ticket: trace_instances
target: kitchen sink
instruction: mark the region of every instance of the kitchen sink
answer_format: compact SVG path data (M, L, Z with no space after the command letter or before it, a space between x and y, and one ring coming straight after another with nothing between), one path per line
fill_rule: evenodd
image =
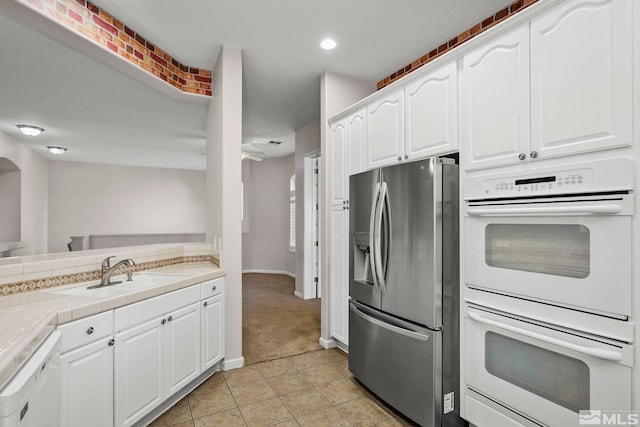
M106 297L122 295L132 291L163 285L172 282L181 280L181 276L143 273L133 273L131 282L127 280L126 275L113 280L113 284L105 286L99 286L98 283L90 283L87 287L85 285L57 291L53 292L58 294L100 297Z

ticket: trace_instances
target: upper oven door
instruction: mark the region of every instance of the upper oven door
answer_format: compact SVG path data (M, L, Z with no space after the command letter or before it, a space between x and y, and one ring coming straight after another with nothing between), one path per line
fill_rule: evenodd
M526 199L495 201L467 201L465 220L465 277L468 285L509 295L624 319L631 315L632 266L631 261L631 215L633 211L632 195L615 194L608 196L600 195L542 199Z

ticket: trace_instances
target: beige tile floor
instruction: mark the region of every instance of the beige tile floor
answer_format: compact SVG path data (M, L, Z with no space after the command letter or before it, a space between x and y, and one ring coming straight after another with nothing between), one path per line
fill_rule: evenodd
M248 365L240 369L217 373L152 423L153 427L167 426L182 427L233 427L237 426L260 427L274 426L283 427L314 427L348 426L361 427L374 426L378 427L409 426L414 425L379 401L354 379L348 370L347 355L337 349L313 351L298 355Z

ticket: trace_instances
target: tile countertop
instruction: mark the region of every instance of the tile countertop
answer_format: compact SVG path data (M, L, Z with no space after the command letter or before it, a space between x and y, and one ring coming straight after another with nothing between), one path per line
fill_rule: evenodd
M210 263L182 263L145 271L142 274L161 274L167 276L174 276L175 280L164 281L165 283L137 290L133 289L116 296L102 297L67 295L57 293L70 288L85 287L92 282L79 283L44 290L24 293L0 298L0 391L45 339L58 325L190 286L202 282L224 276L226 271ZM118 280L115 275L112 280Z

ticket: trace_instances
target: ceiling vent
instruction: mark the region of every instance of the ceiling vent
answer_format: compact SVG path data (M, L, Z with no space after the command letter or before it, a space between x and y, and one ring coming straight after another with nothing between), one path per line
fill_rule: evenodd
M278 145L282 144L282 141L271 140L270 142L269 140L269 144Z

